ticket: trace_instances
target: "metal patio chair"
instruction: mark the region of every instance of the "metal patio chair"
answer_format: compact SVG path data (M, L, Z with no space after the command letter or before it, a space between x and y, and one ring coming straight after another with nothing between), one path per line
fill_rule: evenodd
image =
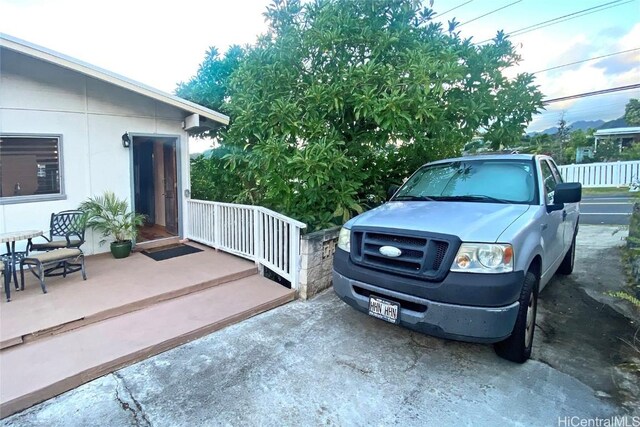
M68 210L57 213L52 213L50 223L50 229L48 235L41 236L47 241L38 243L32 242L27 249L28 252L37 251L48 251L61 248L79 248L85 242L85 216L83 212L78 210Z
M64 248L69 249L78 249L85 241L86 218L84 213L79 210L67 210L51 214L50 227L48 237L45 235L41 236L46 240L43 242L31 242L27 249L27 253L34 252L46 252ZM61 262L47 269L44 274L47 276L65 275L71 272L82 270L81 264L72 264L68 262Z

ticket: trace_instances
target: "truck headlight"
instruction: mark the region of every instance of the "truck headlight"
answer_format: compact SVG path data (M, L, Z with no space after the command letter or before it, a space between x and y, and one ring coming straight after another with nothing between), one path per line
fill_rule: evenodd
M339 233L337 247L347 252L350 252L350 229L345 227L342 227Z
M454 272L502 273L513 271L513 261L514 255L512 245L506 244L463 243L458 251L450 270Z

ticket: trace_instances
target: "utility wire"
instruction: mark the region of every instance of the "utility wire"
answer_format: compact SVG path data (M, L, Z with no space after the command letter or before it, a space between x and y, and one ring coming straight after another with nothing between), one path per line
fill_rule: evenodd
M468 0L468 1L452 8L440 14L437 14L436 17L440 17L450 12L468 4L472 2L474 0Z
M507 36L517 36L552 25L585 16L589 14L599 12L614 7L620 6L636 0L629 0L619 3L623 0L616 0L605 3L585 9L544 21L506 33ZM473 44L477 45L485 43L494 40L492 39L487 39Z
M586 16L594 13L601 12L608 9L615 7L621 6L625 4L632 2L636 0L628 0L622 3L612 5L580 14L580 15L568 17L555 22L548 23L544 25L540 25L534 28L530 29L526 31L522 31L512 35L511 37L515 37L550 26L555 25L567 21Z
M504 9L521 2L523 0L516 0L516 1L486 13L482 15L477 17L458 25L457 27L460 27L467 24L475 21L492 14ZM618 0L616 1L620 1L622 0Z
M609 93L624 91L637 88L640 88L640 83L635 84L617 87L595 91L578 94L546 100L543 100L543 104L547 104L574 99L592 96Z
M527 30L542 24L550 23L558 20L576 15L582 13L597 9L614 4L621 2L623 0L615 0L610 2L602 4L585 9L558 17L545 21L541 23L531 25L511 32L510 34L512 34Z
M595 60L613 56L627 53L640 50L640 48L635 48L613 53L599 56L586 59L569 63L564 64L548 68L532 72L531 74L536 74L557 69L569 66L587 62Z

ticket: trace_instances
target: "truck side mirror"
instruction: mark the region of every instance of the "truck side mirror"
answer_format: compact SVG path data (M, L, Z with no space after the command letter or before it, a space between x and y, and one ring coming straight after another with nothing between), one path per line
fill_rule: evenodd
M561 183L557 184L554 194L554 202L557 204L572 203L576 203L581 201L581 193L582 187L580 183L576 182L570 183Z
M390 200L399 188L399 186L394 184L390 186L387 191L387 200Z

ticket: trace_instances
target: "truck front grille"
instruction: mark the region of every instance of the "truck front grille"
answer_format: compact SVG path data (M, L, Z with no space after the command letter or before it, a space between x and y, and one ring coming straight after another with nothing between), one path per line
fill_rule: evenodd
M390 272L433 280L442 280L448 269L448 264L444 261L453 251L457 251L456 238L445 236L418 235L417 231L410 235L404 230L387 230L383 231L354 228L352 232L352 247L351 258L354 263L367 267ZM402 251L399 257L384 256L379 250L384 246L392 246Z

